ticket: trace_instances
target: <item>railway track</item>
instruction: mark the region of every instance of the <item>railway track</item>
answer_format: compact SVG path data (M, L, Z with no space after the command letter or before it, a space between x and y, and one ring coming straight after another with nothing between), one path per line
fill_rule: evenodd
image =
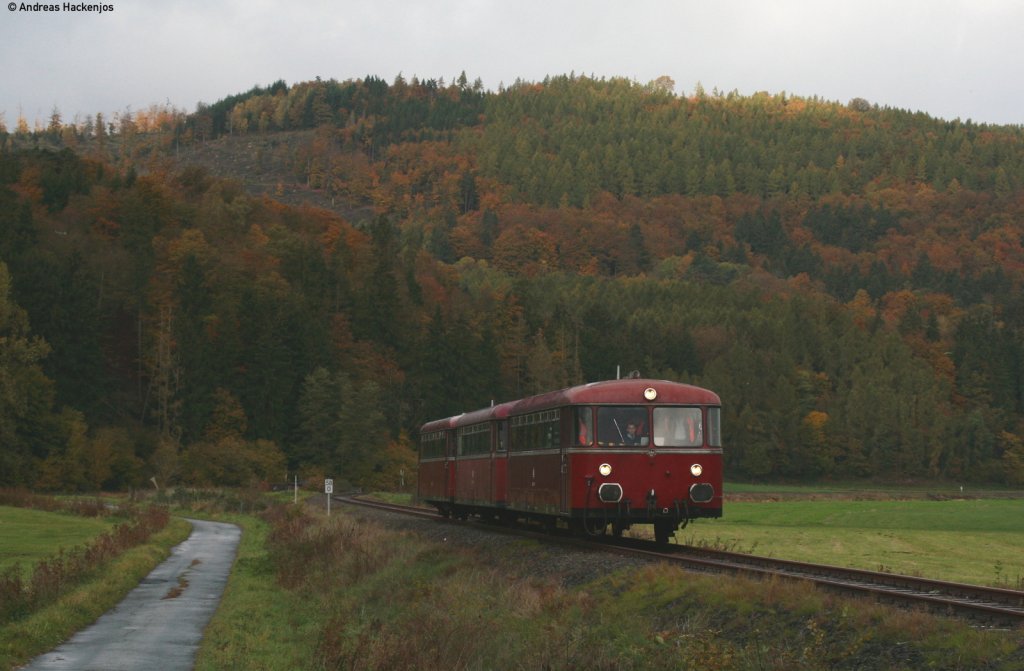
M369 499L358 498L350 495L338 495L331 498L342 503L381 510L431 519L441 520L445 519L438 514L436 510L411 506L392 504L386 502Z
M573 540L586 546L634 556L638 555L683 566L689 570L764 578L779 577L810 582L824 589L844 594L870 597L882 602L904 607L922 608L934 613L965 618L995 626L1019 626L1024 624L1024 591L956 583L890 573L785 560L686 546L671 545L667 547L639 539L603 537L597 542ZM335 497L340 502L441 521L446 519L433 510L347 497Z
M650 542L621 539L613 545L683 565L693 570L759 577L780 577L806 581L833 592L874 598L881 602L906 607L923 608L934 613L962 617L998 626L1018 626L1024 623L1024 592L1014 590L957 583L876 571L815 564L685 546L672 546L668 549L651 547Z

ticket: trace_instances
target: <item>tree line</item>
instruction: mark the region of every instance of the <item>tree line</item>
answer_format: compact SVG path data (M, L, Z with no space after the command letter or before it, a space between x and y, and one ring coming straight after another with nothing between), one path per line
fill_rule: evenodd
M96 137L81 137L73 149L29 148L13 134L0 133L0 243L5 400L0 405L4 483L77 488L142 486L154 475L163 481L239 484L303 471L392 486L412 470L415 429L419 422L562 386L611 377L617 368L703 384L721 393L729 474L749 479L939 478L1012 483L1024 482L1024 320L1020 128L943 121L855 101L847 105L780 95L674 94L665 87L569 75L488 92L462 77L448 85L432 80L277 83L203 107L170 126L127 138L105 138L117 151L99 152ZM298 189L331 194L345 205L342 213L287 205L245 189L246 174L230 181L170 159L174 145L301 130L305 140L280 163Z

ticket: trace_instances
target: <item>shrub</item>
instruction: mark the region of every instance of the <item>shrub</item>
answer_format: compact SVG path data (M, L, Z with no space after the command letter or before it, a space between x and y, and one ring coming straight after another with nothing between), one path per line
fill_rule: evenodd
M41 561L34 566L28 581L22 579L19 567L14 566L0 574L0 622L9 622L23 617L55 601L72 586L82 581L102 565L126 550L144 542L153 534L166 526L171 516L165 507L151 506L141 510L130 510L131 516L129 520L102 534L87 545L74 548L66 552L62 549L57 555Z
M114 508L108 506L98 498L89 499L83 498L78 498L63 500L50 496L36 494L24 488L9 488L0 490L0 505L53 512L63 512L86 517L99 517L109 515L115 512Z

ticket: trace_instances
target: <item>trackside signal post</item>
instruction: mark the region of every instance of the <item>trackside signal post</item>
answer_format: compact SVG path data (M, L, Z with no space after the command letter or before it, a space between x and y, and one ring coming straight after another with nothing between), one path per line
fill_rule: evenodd
M325 492L327 499L327 514L330 515L331 505L331 495L333 492L333 479L327 478L329 479L325 479Z

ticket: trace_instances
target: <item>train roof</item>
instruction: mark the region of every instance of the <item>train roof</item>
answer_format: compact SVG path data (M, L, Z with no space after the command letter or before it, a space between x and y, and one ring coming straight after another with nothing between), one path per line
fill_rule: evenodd
M574 404L620 404L641 403L721 405L720 397L710 390L687 384L663 380L641 379L622 379L597 382L576 386L523 399L516 404L515 414ZM647 398L648 389L654 389L654 398Z
M445 418L428 422L424 424L420 427L420 434L450 429L454 420L458 419L461 415L458 416Z
M504 403L455 416L426 423L420 429L421 433L460 427L505 418L510 416L570 405L585 404L604 405L643 403L692 405L721 405L720 397L710 390L687 384L663 380L641 379L625 379L590 383ZM648 398L651 394L648 389L654 390L653 398Z
M487 408L466 413L452 419L452 428L456 428L493 420L503 419L509 416L510 412L515 406L518 401L513 401L492 406Z

